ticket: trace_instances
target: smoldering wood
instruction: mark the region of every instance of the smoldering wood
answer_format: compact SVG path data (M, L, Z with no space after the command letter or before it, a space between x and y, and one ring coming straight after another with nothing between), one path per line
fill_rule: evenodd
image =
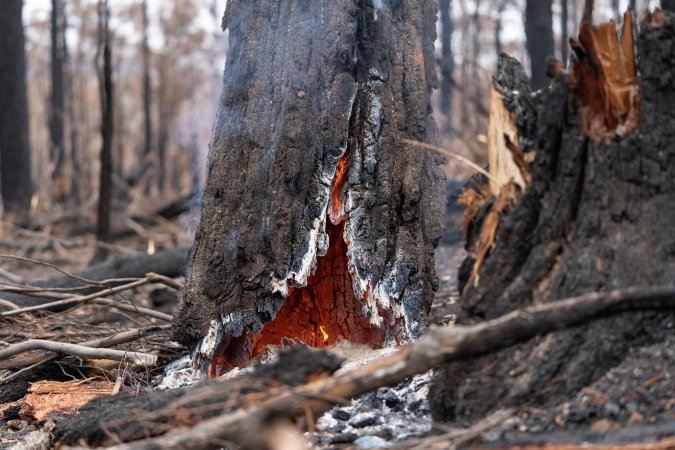
M675 236L672 232L675 211L671 206L675 193L672 138L675 128L675 118L670 112L675 101L675 74L667 56L675 44L675 19L664 15L652 24L650 16L644 24L638 40L641 80L639 126L626 135L619 129L596 144L581 132L583 108L574 97L567 74L560 74L539 100L527 99L537 106L535 133L522 133L531 140L537 153L532 169L532 182L511 211L501 217L496 243L479 271L480 283L467 287L459 302L461 310L457 323L465 325L493 319L517 308L544 303L560 297L633 284L671 282L675 276ZM432 413L437 420L473 420L502 407L526 405L545 408L563 401L621 361L630 347L659 341L672 332L666 326L674 320L670 313L637 312L600 320L581 327L538 338L490 356L447 365L437 372L430 394ZM519 374L515 377L504 377L510 373Z
M279 388L267 380L248 376L163 392L136 398L125 397L95 400L85 407L80 415L68 418L57 424L54 440L63 444L85 442L90 445L109 445L111 433L123 442L154 435L158 437L112 446L116 450L144 450L170 448L218 448L223 439L250 448L261 448L260 434L242 433L242 430L261 430L266 425L282 417L302 417L308 409L317 415L335 404L387 385L393 385L413 375L425 372L451 360L470 360L479 355L492 353L533 337L623 312L650 309L675 310L675 286L671 285L634 287L606 292L593 293L518 310L492 320L469 326L434 328L416 343L403 347L392 354L334 376L321 379L293 389ZM187 422L189 426L176 429L173 424ZM228 403L223 411L223 402Z
M437 282L432 250L443 229L445 186L441 157L425 150L399 144L403 137L433 143L437 134L428 96L437 83L432 45L436 37L434 1L392 2L375 11L370 2L328 1L313 2L269 0L257 2L229 1L222 26L229 29L229 47L222 94L211 143L206 185L202 201L202 214L188 268L181 305L175 316L174 339L193 348L210 330L217 336L240 336L244 328L255 334L273 318L282 305L289 286L304 286L317 258L327 252L326 212L338 160L348 151L349 174L342 194L346 200L344 240L349 241L349 262L355 296L374 304L376 293L404 316L407 334L413 339L422 333Z
M143 278L147 272L152 272L169 277L177 277L181 275L186 264L189 249L185 247L163 250L151 255L123 255L111 261L97 264L74 274L80 278L99 281L108 279ZM49 288L65 288L83 286L82 282L66 275L59 275L30 282L30 286ZM22 306L33 306L42 304L52 300L24 294L0 292L0 298ZM90 289L77 291L82 294L93 293L101 288L92 285ZM111 286L122 284L125 280L120 280L120 282L111 284Z

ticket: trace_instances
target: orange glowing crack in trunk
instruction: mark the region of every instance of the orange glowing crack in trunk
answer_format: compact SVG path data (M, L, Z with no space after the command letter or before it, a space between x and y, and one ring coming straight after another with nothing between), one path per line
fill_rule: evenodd
M344 185L349 170L349 148L338 162L332 188L327 214L326 232L329 239L329 247L325 255L317 258L316 271L308 277L306 287L289 287L287 298L273 320L265 324L260 334L254 335L245 329L240 337L225 336L219 345L208 370L209 377L218 376L235 367L243 367L254 357L262 353L267 345L279 345L284 343L284 338L294 341L300 341L312 347L320 347L332 345L342 338L356 343L365 344L378 348L382 346L387 336L387 329L373 326L363 312L365 299L357 299L354 294L347 256L348 244L343 237L346 219L344 208ZM379 311L393 337L398 341L400 336L400 319L393 319L392 311Z

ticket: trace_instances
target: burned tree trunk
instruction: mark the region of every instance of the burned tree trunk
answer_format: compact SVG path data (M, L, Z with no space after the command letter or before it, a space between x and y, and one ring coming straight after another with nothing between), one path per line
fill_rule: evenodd
M342 338L380 346L389 340L416 338L423 330L437 282L433 263L434 247L442 232L445 182L439 155L401 143L401 138L434 141L436 133L429 100L430 91L437 84L433 52L436 12L434 1L406 2L335 1L324 0L315 2L270 0L255 2L229 1L222 25L229 30L230 44L219 110L214 127L201 218L189 264L181 304L174 321L174 338L195 350L193 363L213 375L246 362L267 344L280 344L285 338L298 339L315 346L331 344Z
M572 43L576 58L568 73L560 73L540 100L536 114L525 115L534 99L517 98L516 81L521 78L513 62L503 61L496 79L518 126L520 150L536 150L530 181L510 212L502 213L494 245L474 278L465 275L459 323L470 324L498 317L514 309L579 294L638 285L669 283L675 278L675 210L672 206L675 200L675 117L671 111L675 100L675 73L670 56L675 45L675 18L659 12L647 18L638 41L641 80L636 80L630 22L624 26L622 42L612 41L613 25L582 26L579 40ZM673 315L648 313L621 314L570 330L553 333L487 357L448 365L438 373L429 397L436 419L471 420L500 407L525 405L546 408L560 403L622 361L630 347L660 340L672 332ZM536 132L527 132L527 116L536 120ZM479 212L471 226L480 227L480 218L488 216Z

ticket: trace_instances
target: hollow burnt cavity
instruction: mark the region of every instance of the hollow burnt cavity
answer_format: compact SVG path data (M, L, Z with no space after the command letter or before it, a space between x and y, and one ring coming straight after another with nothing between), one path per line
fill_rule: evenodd
M209 377L219 376L235 367L243 367L253 358L261 354L267 345L284 345L288 342L301 342L313 347L321 347L333 345L341 338L357 343L366 344L379 349L390 335L395 339L401 334L399 323L390 313L385 323L392 325L386 329L372 325L364 312L364 300L355 298L347 265L347 244L342 238L344 224L334 225L330 222L326 227L331 244L326 255L318 258L316 272L308 278L307 287L289 287L288 296L273 320L264 325L261 332L256 335L244 330L241 336L232 338L227 336L220 342L208 371Z
M433 47L435 36L435 1L385 2L375 18L371 2L346 0L261 0L257 2L230 0L222 23L229 31L229 47L218 113L214 124L200 218L173 327L173 339L191 348L194 368L212 375L246 363L268 343L285 343L283 337L321 346L343 338L380 346L387 341L414 339L423 333L437 281L434 266L434 248L444 228L445 179L439 155L400 143L405 138L434 143L437 131L431 114L430 93L437 83Z
M365 302L368 292L359 300L355 296L348 264L348 243L344 238L345 223L347 219L344 212L344 187L349 168L350 152L348 146L346 152L340 157L333 180L327 214L326 233L330 242L326 254L317 258L316 271L308 277L306 286L290 287L283 305L272 320L264 325L260 333L254 334L245 329L239 337L224 336L217 347L208 369L208 377L217 377L236 367L243 367L253 358L261 354L268 345L283 345L288 342L301 342L312 347L333 346L340 338L380 349L388 338L393 338L398 344L403 336L400 320L392 311L378 311L384 320L383 327L372 325Z

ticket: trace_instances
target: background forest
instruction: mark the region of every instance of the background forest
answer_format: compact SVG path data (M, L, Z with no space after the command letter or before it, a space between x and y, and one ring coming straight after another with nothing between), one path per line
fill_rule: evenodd
M219 27L226 0L120 0L112 1L74 0L6 0L0 13L3 26L3 66L12 68L3 77L10 87L0 91L5 116L2 120L2 194L6 216L37 228L67 223L71 233L92 232L91 224L97 222L98 240L109 240L125 217L174 204L181 213L197 201L213 118L216 110L228 37ZM551 55L567 59L567 37L576 33L584 2L564 0L440 0L436 54L442 82L433 99L443 145L484 165L489 80L500 52L507 52L533 68L533 86L542 87L546 82L546 59ZM595 6L595 20L615 19L628 5L628 1L598 0ZM450 163L446 169L451 179L462 179L467 173L464 168ZM639 12L658 5L658 1L636 1L634 6ZM21 105L24 90L28 113Z

